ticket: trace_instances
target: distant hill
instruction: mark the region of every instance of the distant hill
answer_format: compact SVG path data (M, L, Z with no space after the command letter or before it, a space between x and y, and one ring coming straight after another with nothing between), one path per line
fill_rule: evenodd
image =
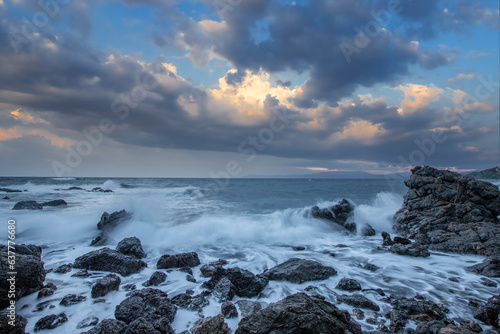
M496 167L492 168L476 172L473 172L466 175L473 177L477 179L500 179L500 167Z
M373 174L365 172L357 171L329 171L325 172L322 172L310 174L278 175L249 175L244 178L277 178L300 179L387 179L397 179L406 180L410 177L411 173L410 172L406 173L380 174Z

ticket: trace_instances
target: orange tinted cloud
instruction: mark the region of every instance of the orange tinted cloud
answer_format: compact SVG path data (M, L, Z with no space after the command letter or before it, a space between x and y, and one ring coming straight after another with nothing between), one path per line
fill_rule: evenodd
M444 90L433 85L428 86L415 84L408 84L405 86L401 85L396 88L404 92L404 99L401 103L401 108L397 110L401 114L407 114L412 113L419 109L427 107L433 102L436 102L440 100L441 96L444 92Z

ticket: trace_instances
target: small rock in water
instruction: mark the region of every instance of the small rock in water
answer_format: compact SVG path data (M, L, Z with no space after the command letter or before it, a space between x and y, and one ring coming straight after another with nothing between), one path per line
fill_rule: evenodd
M79 269L116 272L123 276L127 276L140 271L148 265L141 260L130 257L109 248L103 248L98 250L90 252L79 257L74 261L73 267Z
M193 283L196 283L197 281L193 276L188 274L187 276L186 274L186 280Z
M74 274L70 276L73 277L77 277L84 278L92 276L91 272L90 274L86 269L82 269L77 272Z
M87 297L85 296L73 294L68 294L61 300L60 305L68 307L66 306L69 306L74 305L82 302L86 300Z
M412 241L406 238L401 237L397 236L395 236L393 240L394 244L398 244L409 245L413 242Z
M54 270L54 273L62 274L70 272L72 269L72 265L71 263L69 264L65 264L60 266Z
M254 314L262 309L262 305L258 302L253 301L249 300L240 300L236 302L236 304L240 311L242 318L253 315Z
M381 235L383 239L382 247L383 246L392 246L394 243L391 238L390 234L386 232L382 232Z
M197 252L191 252L189 253L184 253L172 255L167 255L169 254L164 255L158 260L157 265L157 269L163 269L187 267L194 267L200 265L200 261Z
M122 287L124 291L132 291L136 290L136 285L134 284L124 284L126 285L122 285L124 286Z
M201 272L204 277L212 277L215 272L218 269L216 268L221 268L228 263L227 261L223 259L219 259L219 260L202 266L200 269Z
M39 332L41 330L49 329L53 329L58 327L62 325L64 323L68 321L68 317L65 313L61 313L58 315L54 314L48 315L38 320L35 325L34 330L35 332Z
M362 290L360 283L354 279L346 278L342 278L338 284L337 284L336 288L341 290L350 291Z
M107 302L106 301L104 298L99 298L94 300L93 300L92 304L95 304Z
M121 321L120 321L113 319L104 319L94 327L85 333L88 334L120 334L125 333L127 328L127 324Z
M497 287L498 285L497 283L489 279L483 277L482 279L481 277L481 284L488 287Z
M304 251L306 248L302 246L294 246L291 248L295 251Z
M232 300L234 296L236 293L236 288L228 277L222 277L219 281L215 286L213 290L213 296L220 302L228 301Z
M363 270L364 269L374 272L378 270L379 269L380 269L379 267L373 264L369 263L367 263L367 264L363 266Z
M54 200L42 203L41 205L44 206L60 206L67 205L67 202L65 200L61 199L56 199L58 200Z
M146 258L147 256L143 249L141 242L138 238L134 237L129 237L131 238L125 238L119 242L116 248L117 251L125 255L128 255L138 259Z
M326 279L337 274L337 272L333 267L324 266L316 261L293 258L266 271L261 275L266 277L270 280L288 281L294 283L303 283L309 281L325 280Z
M352 310L353 315L359 320L363 320L365 318L365 314L364 313L361 309L356 308Z
M190 275L193 275L193 272L191 268L187 266L179 268L179 271L187 273Z
M109 274L99 280L93 285L91 293L92 298L102 297L106 295L112 291L118 291L121 281L120 277L115 274Z
M77 325L77 329L79 329L83 328L97 325L98 321L99 323L99 318L98 318L94 316L89 316L83 320Z
M393 253L400 255L406 255L414 257L429 257L430 253L427 246L422 245L417 243L413 243L409 245L397 244L395 244L388 249Z
M450 277L447 279L453 282L459 282L460 280L460 278L458 277Z
M156 272L152 274L148 281L144 282L142 285L146 287L151 286L157 286L166 281L167 277L167 274L163 272L157 271Z
M221 306L221 313L224 317L225 318L229 319L230 318L237 318L238 316L238 312L235 305L232 302L228 301L226 302L224 302Z
M372 236L376 235L376 232L374 228L369 224L365 224L361 229L360 233L361 233L362 236Z
M219 314L219 315L198 320L195 325L191 330L191 334L230 334L230 330L227 324L224 320L223 314Z
M347 304L355 307L362 308L370 309L376 311L380 311L380 307L372 301L362 295L358 294L355 294L351 295L341 295L337 297L338 302L343 302Z
M41 205L35 201L21 201L17 203L16 203L12 210L41 210L43 209L42 205Z
M37 298L40 298L50 296L54 294L55 290L57 290L57 287L52 283L47 283L39 292Z
M10 197L6 196L2 198L5 200L10 200Z

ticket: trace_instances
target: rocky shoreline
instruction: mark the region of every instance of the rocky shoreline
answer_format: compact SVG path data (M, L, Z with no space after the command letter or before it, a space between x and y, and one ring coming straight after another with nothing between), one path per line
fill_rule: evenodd
M228 334L232 332L226 321L240 317L236 334L349 333L494 333L499 331L500 307L500 295L493 295L487 300L481 301L472 299L468 301L470 317L462 319L452 315L444 303L432 301L421 296L387 295L382 288L364 290L361 283L349 277L338 277L328 296L318 294L316 283L338 276L338 269L312 260L293 257L260 273L255 273L239 267L231 267L225 259L203 264L196 252L161 255L155 265L156 270L142 285L122 283L124 279L144 270L151 255L144 251L141 241L134 237L122 239L114 249L102 246L115 242L109 239L109 233L131 217L126 211L118 211L111 214L104 213L97 226L101 235L90 243L96 249L80 256L73 262L51 269L55 273L81 278L89 282L88 290L93 303L102 303L118 291L128 291L126 298L117 304L112 319L99 319L98 313L77 324L80 332L92 334L123 333L175 333L172 324L181 311L196 312L200 319L180 334ZM495 185L448 171L442 171L427 167L416 167L406 184L408 188L403 205L394 217L394 237L383 231L379 247L373 251L396 254L404 261L405 257L432 259L434 252L469 254L485 256L485 262L469 267L470 272L482 276L483 286L495 287L500 276L500 193ZM58 288L53 282L45 282L46 272L42 258L42 249L34 245L17 245L16 250L19 277L16 286L16 299L38 292L37 309L49 309L56 303L70 309L87 300L88 296L81 294L68 294L57 300L50 298ZM337 225L343 233L372 236L375 230L370 226L360 226L353 221L354 205L345 199L329 209L312 208L306 213L314 218ZM294 293L274 303L267 304L260 301L270 283L310 284L302 292ZM171 297L164 282L174 272L185 273L185 280L200 286L198 295L191 289ZM71 319L64 311L41 317L34 326L34 331L56 330ZM0 246L0 309L7 307L6 246ZM7 316L1 316L0 333L25 333L26 319L17 315L15 329L7 323ZM219 315L204 316L203 311L213 304L221 304ZM376 272L382 270L371 263L365 270ZM192 270L199 271L203 280L198 282ZM96 272L106 272L98 279L92 278ZM371 324L373 330L367 330L360 322ZM350 311L344 310L348 304Z

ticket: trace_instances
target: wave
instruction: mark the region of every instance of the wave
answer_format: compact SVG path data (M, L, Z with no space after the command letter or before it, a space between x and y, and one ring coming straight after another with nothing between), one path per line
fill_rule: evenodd
M70 177L54 177L56 178L51 178L52 180L61 181L67 181L76 180L76 178Z

